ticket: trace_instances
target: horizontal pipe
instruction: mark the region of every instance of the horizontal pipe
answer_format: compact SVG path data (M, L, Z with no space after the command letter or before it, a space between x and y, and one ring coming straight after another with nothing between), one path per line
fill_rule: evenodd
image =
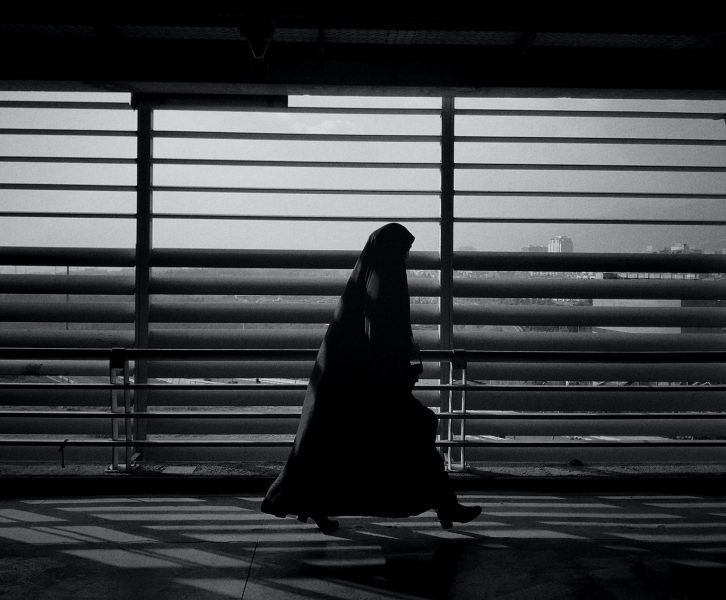
M24 212L18 211L0 211L0 218L51 218L74 219L136 219L136 213L103 213L81 212L51 212L29 211Z
M585 272L613 272L617 273L630 272L655 273L726 273L726 255L637 253L542 253L520 252L472 252L456 251L454 255L454 270L492 271Z
M263 140L272 141L361 142L385 142L389 143L406 142L420 142L437 143L441 140L439 135L411 134L325 134L238 132L204 131L180 131L158 130L154 132L154 137L160 139L205 139L228 140Z
M27 294L74 294L129 295L133 294L135 288L133 276L104 274L100 275L69 275L54 273L56 274L0 274L0 289L2 293Z
M469 364L468 370L470 379L483 381L528 382L591 382L595 381L608 382L705 382L716 384L726 384L726 365L723 361L715 362L664 362L653 361L649 356L641 361L615 362L603 360L599 362L593 357L589 360L576 362L574 358L570 361L553 362L546 360L539 362L528 362L494 361L486 363Z
M216 302L152 302L150 310L150 321L160 323L330 323L337 305L331 302L321 303L300 302L296 303ZM425 305L413 304L411 308L411 322L417 324L439 324L439 307L433 304ZM0 304L0 320L4 318L3 304Z
M0 163L27 163L44 164L48 163L55 164L95 164L136 165L136 158L106 157L74 157L52 156L0 156Z
M541 109L537 110L529 109L455 109L455 116L504 116L527 117L564 117L609 118L662 119L714 120L724 120L724 113L698 112L658 111L624 110L559 110Z
M643 421L662 420L673 421L701 419L726 419L726 412L620 412L616 413L602 412L598 413L590 412L536 412L474 411L470 410L462 412L455 412L439 413L438 417L484 421L511 421L524 420L547 421L602 421L606 420L621 421ZM28 415L27 411L22 414Z
M455 297L500 298L568 298L651 299L674 299L707 300L726 299L726 280L631 279L582 279L547 277L497 279L465 277L454 277L453 289Z
M440 164L436 162L373 162L351 161L315 161L293 160L261 160L239 159L196 159L174 158L155 158L152 164L159 165L219 166L252 167L277 167L330 168L353 168L376 169L440 169Z
M268 187L188 186L154 185L152 191L161 193L168 192L210 193L255 194L279 194L312 195L319 196L328 195L339 196L343 195L372 196L439 196L439 190L425 189L412 190L408 189L337 189L315 188L272 188ZM4 189L0 184L0 189ZM31 189L40 189L36 187Z
M63 353L58 355L48 354L48 358L43 358L43 354L28 357L29 349L0 349L0 377L15 377L19 376L28 377L61 376L73 377L80 376L95 376L109 378L109 366L110 350L99 349L94 352L87 349L64 349ZM12 350L16 350L14 355ZM73 350L78 350L74 354Z
M305 360L303 355L297 361L284 360L273 360L272 355L241 361L233 361L225 357L221 360L189 361L182 359L152 359L149 363L149 378L194 378L205 379L210 378L249 379L300 380L306 382L312 371L317 351L311 351L309 359ZM438 378L440 369L436 363L424 365L423 379Z
M348 279L344 276L326 277L322 276L300 277L295 278L278 276L227 276L217 277L198 275L166 275L151 276L151 294L202 295L281 295L340 296L343 292ZM440 286L436 279L411 276L407 279L410 296L439 296ZM2 287L2 276L0 276L0 287ZM724 290L726 295L726 282L724 282Z
M604 363L609 362L638 364L649 363L712 363L726 360L726 350L698 351L567 351L437 350L424 350L420 353L425 362L450 361L476 363L517 363L530 362L536 365L542 363ZM143 360L226 361L241 362L253 360L285 361L312 360L316 356L317 348L299 349L192 349L128 348L110 349L88 348L0 348L0 359L54 359L70 361L75 360L109 360L113 354L128 361Z
M21 383L12 383L0 382L0 390L20 390L25 392L53 390L53 391L64 390L83 390L108 391L112 389L118 389L118 385L114 385L109 383L104 384L98 383L29 383L25 382ZM42 399L44 395L41 395L37 398Z
M0 446L33 446L76 447L88 446L105 447L239 447L268 447L293 446L293 435L283 435L264 437L230 437L226 439L170 436L171 439L117 440L106 438L66 438L62 437L48 438L27 436L21 437L13 437L0 435ZM663 439L606 441L601 439L561 441L528 441L505 439L469 439L465 441L457 440L450 441L438 439L435 443L437 447L465 447L540 448L643 448L662 447L685 448L717 448L726 446L726 440L676 440L661 438Z
M189 348L210 349L238 348L243 349L274 349L279 348L300 349L319 348L327 327L323 326L309 329L289 329L282 330L259 328L261 329L197 329L186 326L172 329L151 328L149 346L161 349Z
M103 267L133 267L135 263L135 252L133 248L81 248L59 247L16 247L6 246L0 248L0 265L48 266L80 266Z
M126 412L75 410L40 410L12 411L0 410L0 418L30 418L49 419L53 418L72 419L122 419L126 418L149 419L226 419L230 418L269 419L291 419L300 418L301 410L292 411L254 411L248 410L228 411L189 411L139 412L134 411Z
M594 394L603 407L613 398L618 399L627 394L635 398L644 394L655 395L674 397L679 394L690 401L705 394L723 394L726 390L726 385L680 385L676 386L608 385L601 386L569 385L565 386L549 385L495 385L470 383L436 384L417 383L414 389L416 393L445 390L461 391L465 390L471 394L485 394L484 399L489 402L495 393L497 398L512 394L528 398L532 405L547 408L545 403L540 404L535 398L555 394L573 399L585 400ZM209 393L222 393L230 391L246 391L263 392L306 390L307 383L215 383L205 381L198 383L142 383L138 384L108 383L0 383L0 390L17 390L26 392L52 390L94 390L99 391L115 389L143 390L184 392L197 392L205 395ZM634 401L629 396L629 403Z
M112 192L127 192L131 193L136 192L136 187L129 185L112 185L90 184L51 184L29 183L0 183L0 190L16 190L20 191L24 190L47 191L83 191Z
M602 333L544 332L524 332L508 333L490 332L479 330L465 331L455 330L454 335L454 347L464 350L477 350L484 348L493 351L548 351L629 352L639 351L644 352L685 352L719 350L726 351L726 336L719 333L700 334L696 333L680 333L666 334L606 332Z
M649 448L658 447L691 448L701 447L706 448L726 447L726 439L708 440L677 440L665 438L649 439L637 439L643 436L632 436L636 439L629 439L609 440L596 438L584 440L527 441L515 439L468 439L464 441L456 440L449 442L443 442L442 445L454 446L458 447L465 446L469 448L480 447L511 447L534 448L586 448L590 447L599 448Z
M134 305L130 302L71 302L67 303L59 302L50 303L36 302L0 302L0 322L68 322L115 323L129 323L134 321Z
M197 249L152 249L151 254L151 263L153 267L261 268L292 268L303 269L307 268L330 269L352 269L359 255L358 251L300 250L225 250ZM407 269L439 269L439 253L412 251L407 262Z
M625 145L668 146L707 147L721 147L726 146L726 140L693 139L685 138L647 138L625 137L579 137L557 136L489 136L455 136L455 142L462 143L510 143L533 144L556 144Z
M468 405L471 410L591 412L630 413L635 411L648 412L722 412L725 386L678 386L662 387L624 386L488 386L474 390L469 388ZM306 384L263 384L252 389L249 384L180 385L170 384L151 388L151 404L156 407L168 406L174 408L187 406L196 411L205 406L215 410L222 406L249 407L299 407L303 402ZM15 384L0 384L5 406L84 407L91 409L107 406L110 384ZM419 400L431 406L438 406L439 393L417 386L413 393Z
M259 349L289 348L294 349L318 348L322 342L326 328L321 326L316 328L292 329L279 330L262 328L256 329L195 329L187 327L172 329L151 328L150 337L150 346L157 348L199 348L220 349L224 348ZM433 349L439 346L438 330L414 330L415 341L424 349ZM133 344L126 344L127 347Z
M510 197L541 198L570 198L627 199L633 200L642 199L692 199L721 200L726 199L726 194L720 193L680 192L600 192L578 191L543 191L533 190L527 191L485 190L479 189L465 190L455 190L456 197Z
M124 384L120 382L115 384L51 383L0 383L0 390L18 390L26 392L45 390L120 390L127 389L131 390L180 391L202 391L206 394L210 392L243 391L265 392L276 391L306 390L307 384L261 383L220 383L202 382L194 384L170 383L162 383Z
M170 436L171 439L117 440L107 438L55 437L57 438L25 436L11 437L7 435L0 435L0 446L43 446L66 447L174 447L277 447L292 446L293 442L292 436L281 436L257 437L251 436L247 438L237 437L224 439L210 438L183 438L179 436Z
M594 415L592 419L586 415L568 415L558 419L556 415L550 417L540 417L525 415L521 418L467 419L468 426L467 430L471 435L520 436L610 436L639 438L646 437L659 437L676 438L688 436L726 438L726 421L722 413L706 413L667 417L661 413L642 417L635 415L625 416L621 414L610 415L606 414Z
M595 423L604 421L623 422L637 421L639 425L647 425L653 421L691 421L726 420L726 412L686 412L676 413L670 412L652 413L591 413L532 412L528 413L484 411L480 412L467 411L463 412L437 412L437 418L486 422L536 421L533 427L540 426L542 422L570 422L591 421ZM105 410L0 410L0 418L41 418L84 419L88 418L109 419L134 418L145 419L211 419L226 418L275 419L292 419L301 417L301 409L281 410L277 407L270 407L266 410L201 410L185 411L181 410L140 412L136 411L116 412ZM532 435L539 435L533 430Z
M369 223L394 221L404 223L418 223L423 222L438 223L439 219L435 217L378 216L317 216L295 215L273 215L222 213L197 214L191 213L155 213L151 216L156 219L213 220L263 221L289 221L312 222L331 222L335 223L348 222L360 222Z
M100 110L131 110L131 103L117 102L101 102L79 101L50 101L48 100L32 101L4 100L0 102L0 108L21 108L44 109Z
M674 362L707 363L726 361L726 350L669 352L663 351L515 351L484 350L462 351L455 350L449 354L453 359L475 363L487 362L514 363L531 362L535 364L568 362L573 363L598 363L605 362L628 363L639 365L645 363L670 363ZM422 352L423 359L432 359L439 356L446 356L446 352Z
M412 115L424 116L428 115L433 116L440 116L440 108L395 108L353 107L310 107L305 106L301 107L286 107L283 112L287 114L334 114L357 115L395 116Z
M504 217L455 217L455 223L480 223L535 224L585 224L608 225L655 225L700 226L726 226L726 221L712 220L702 220L646 219L613 219L579 218L560 217L556 218L534 218L528 217L524 218Z
M635 411L661 413L669 411L675 412L722 412L724 407L723 400L726 386L706 385L642 386L638 385L606 386L578 385L558 386L544 385L527 386L488 386L492 389L468 390L467 405L471 410L493 410L530 412L539 411L581 412L585 411L610 413L619 412L629 413Z
M467 430L472 436L481 435L510 436L611 436L622 439L623 437L640 438L662 437L667 438L680 438L686 436L720 438L726 445L726 421L721 418L702 418L673 420L669 419L630 419L563 420L537 419L467 421Z
M482 163L464 162L455 164L455 169L466 170L500 170L533 171L541 172L550 171L626 172L655 172L678 173L726 173L726 167L720 166L687 166L681 165L615 164L595 164L567 163L560 164L548 163Z
M516 396L529 397L536 396L545 397L549 395L568 395L582 397L594 396L601 400L603 396L610 398L647 394L651 396L664 396L679 395L690 398L710 393L720 394L726 392L726 385L709 385L695 383L672 385L653 385L636 383L600 382L594 382L590 385L554 385L532 384L527 385L517 384L488 384L476 383L476 378L471 378L466 390L473 394L496 394L503 397L508 394L512 397Z
M134 333L131 327L125 330L110 329L106 330L48 329L30 329L26 328L0 329L0 347L63 348L95 348L130 347L134 345Z
M136 137L136 131L112 130L71 129L58 129L54 128L50 129L32 128L0 128L0 136L5 135L42 136L80 136L85 137L89 136L98 137Z
M596 326L663 327L668 328L687 327L726 328L726 309L713 307L706 308L662 307L625 307L528 305L524 306L498 305L454 305L454 324L540 326Z
M711 464L718 470L726 459L726 448L689 446L651 446L629 447L618 446L598 447L579 445L574 448L577 457L587 464L612 464L616 465L639 464L680 464L689 463L693 465ZM481 473L487 474L487 464L510 463L567 464L573 457L573 447L514 447L502 445L497 447L471 448L467 453L467 462L474 467L471 472L478 472L477 464L482 467Z

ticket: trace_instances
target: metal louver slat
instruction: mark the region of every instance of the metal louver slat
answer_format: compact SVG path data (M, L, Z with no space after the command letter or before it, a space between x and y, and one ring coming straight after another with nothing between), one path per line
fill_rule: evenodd
M214 302L194 303L158 302L151 305L150 317L153 322L162 323L179 323L183 322L196 323L329 323L332 319L336 304L331 302L323 303L312 303L304 302L294 303ZM412 323L431 324L438 324L438 307L434 305L412 305L411 310ZM4 315L0 308L0 319Z
M52 303L30 302L21 303L13 302L1 302L0 307L0 321L35 322L81 322L114 323L129 323L134 321L134 307L132 302L103 302L99 303L87 302Z
M454 252L454 270L490 271L524 271L557 272L564 271L597 272L692 273L726 273L726 255L686 254L668 254L568 253L488 252Z
M133 276L95 275L41 275L20 274L16 275L0 275L0 290L4 293L31 294L85 294L130 295L134 293L134 280Z
M159 267L253 268L291 268L352 269L360 251L292 250L260 250L162 249L156 248L151 253L152 266ZM438 253L412 251L407 262L407 269L437 269L439 265Z
M504 279L454 278L454 294L458 297L503 298L531 297L538 298L600 298L623 299L697 299L701 300L726 299L726 281L709 280L637 279L579 279L543 278L529 279Z
M548 306L539 305L517 306L478 306L456 305L454 309L454 322L460 324L511 325L542 326L555 325L580 326L620 326L643 327L691 327L722 328L726 327L726 308L710 307L706 308L630 307Z
M326 277L306 277L294 278L271 275L267 277L241 276L224 276L220 277L159 275L151 279L151 294L158 294L240 295L296 295L339 296L343 293L348 276ZM411 295L434 296L439 293L439 283L434 279L409 277L409 291Z

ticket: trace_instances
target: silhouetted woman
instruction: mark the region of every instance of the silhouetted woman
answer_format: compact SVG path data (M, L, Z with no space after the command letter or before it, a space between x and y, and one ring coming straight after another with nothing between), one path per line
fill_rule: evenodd
M421 371L421 365L412 365L415 350L410 323L410 305L405 264L414 237L401 224L391 223L373 232L358 259L323 340L311 375L293 448L283 471L269 489L262 505L262 511L281 517L292 513L304 522L309 516L325 532L337 529L337 522L328 518L334 515L363 515L389 517L410 516L435 508L442 526L447 529L455 522L467 522L479 515L480 507L459 504L440 455L435 446L437 419L435 413L420 403L411 393Z

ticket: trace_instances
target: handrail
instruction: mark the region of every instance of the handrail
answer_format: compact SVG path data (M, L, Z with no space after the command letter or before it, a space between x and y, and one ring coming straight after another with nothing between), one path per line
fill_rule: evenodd
M37 358L65 360L108 360L113 355L129 360L173 360L230 361L248 360L265 361L295 361L315 359L318 349L176 349L154 348L143 349L129 348L0 348L0 359L30 359ZM600 350L584 351L547 351L477 350L454 349L450 350L421 350L422 358L431 361L453 361L458 363L479 362L630 362L662 363L683 362L710 363L726 361L726 350L674 351L652 351L648 350L627 352Z
M0 417L13 418L111 419L111 438L65 437L61 440L29 435L0 437L0 446L88 446L111 447L113 471L132 471L140 449L152 447L282 447L292 445L291 436L236 436L220 438L174 437L136 438L136 425L154 419L294 419L300 416L300 409L277 410L165 411L148 411L145 405L135 406L133 394L141 390L166 389L304 390L307 384L208 384L132 383L131 365L143 361L311 361L316 355L317 349L255 349L19 348L0 348L0 360L51 359L109 361L109 384L62 384L2 383L0 389L101 389L109 391L111 403L110 411L86 410L69 411L51 410L0 410ZM498 422L535 420L545 422L569 421L634 422L640 420L672 422L682 419L693 422L713 421L720 422L726 419L726 411L680 412L625 412L613 413L474 411L467 409L466 400L467 392L485 392L512 388L468 382L467 368L470 363L624 363L628 364L721 363L726 359L726 351L529 351L457 350L422 350L422 360L451 363L449 382L438 385L418 385L417 390L441 391L449 395L448 410L439 411L439 416L447 422L446 433L435 444L445 451L448 468L455 468L454 451L459 452L459 468L466 469L465 452L469 447L532 447L532 442L504 439L493 440L467 435L467 421ZM547 442L542 447L563 447L577 445L593 447L725 447L726 440L681 440L658 438L640 442L627 439ZM726 386L691 386L687 390L724 392ZM459 395L459 407L455 406L453 393ZM454 371L460 372L460 383L454 380ZM126 454L123 465L119 455L122 451ZM124 423L123 437L119 426Z

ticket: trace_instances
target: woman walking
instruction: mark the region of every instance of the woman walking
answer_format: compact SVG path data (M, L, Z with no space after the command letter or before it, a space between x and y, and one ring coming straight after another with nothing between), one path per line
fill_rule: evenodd
M400 224L390 223L372 233L355 265L320 348L310 379L294 444L284 469L270 488L262 504L262 511L281 517L292 513L304 522L310 516L324 532L334 531L338 524L328 517L338 515L361 515L405 518L435 508L443 528L473 520L481 511L480 507L459 504L435 443L438 420L435 413L421 404L411 393L421 371L421 364L411 364L416 352L410 322L410 305L405 264L414 236Z

